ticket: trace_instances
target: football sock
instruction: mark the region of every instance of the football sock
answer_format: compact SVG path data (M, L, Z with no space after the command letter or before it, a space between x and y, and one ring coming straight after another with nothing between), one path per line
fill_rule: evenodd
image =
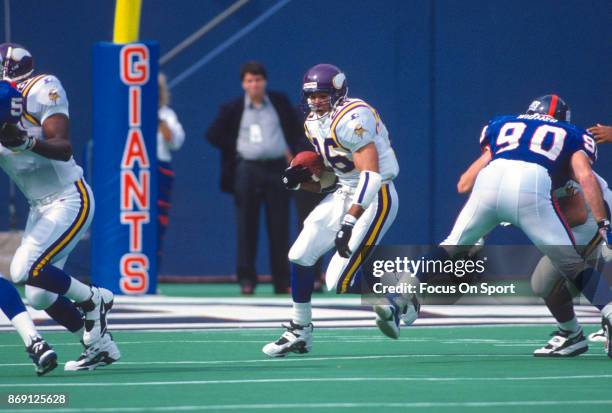
M26 347L30 346L34 338L40 337L34 325L32 320L27 311L18 314L11 319L13 325L21 337Z
M29 346L34 338L39 336L31 319L15 287L7 280L1 277L0 278L0 308L11 322L19 334L26 346Z
M564 322L559 322L558 325L560 329L573 333L577 333L581 330L581 326L580 326L576 317L574 317L574 318L568 321Z
M61 296L58 296L57 300L49 307L45 310L50 317L58 323L63 326L71 332L75 333L80 331L84 325L83 317L81 313L77 308L74 303L65 297Z
M307 267L296 264L292 264L291 271L291 289L293 301L299 303L307 303L311 301L311 297L314 289L314 283L316 272L316 266Z
M312 306L310 302L306 303L301 303L293 302L293 323L303 326L309 325L312 321Z
M80 282L67 274L62 270L52 265L45 265L39 272L37 276L30 274L28 279L27 284L41 288L65 296L78 303L86 301L91 297L91 290L89 286Z
M291 273L291 287L293 302L293 323L304 326L310 324L312 320L312 306L310 302L314 286L314 282L316 274L316 266L307 267L296 264L292 264Z
M26 309L14 285L4 278L0 277L0 309L4 312L8 319L13 319L16 315L26 311Z
M591 304L601 310L609 304L612 303L612 291L606 279L602 277L601 273L592 268L588 268L584 270L575 278L574 283Z

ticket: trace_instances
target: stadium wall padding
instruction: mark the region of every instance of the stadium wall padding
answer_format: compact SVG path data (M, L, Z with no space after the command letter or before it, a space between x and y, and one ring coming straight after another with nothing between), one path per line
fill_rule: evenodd
M571 106L575 123L586 127L597 122L612 124L612 55L609 44L612 37L612 3L607 0L522 0L512 1L397 0L367 1L293 0L172 90L173 106L185 128L188 140L175 157L175 193L162 274L190 275L234 273L235 229L232 197L218 192L219 153L203 140L203 134L222 102L241 94L238 69L246 59L258 59L268 67L270 88L284 91L298 105L301 76L308 67L320 62L336 63L347 73L351 96L364 98L379 110L389 129L402 168L396 183L400 199L399 216L383 242L397 244L440 242L449 231L465 198L455 192L457 177L479 153L478 137L483 124L495 114L522 112L534 96L555 92L564 97ZM94 42L112 39L113 2L55 1L20 0L11 2L12 39L31 49L38 69L58 75L69 94L75 157L82 164L85 144L92 135L92 71L91 52ZM144 1L140 38L158 40L162 55L229 5L233 0L185 0L169 2ZM254 0L197 43L161 68L171 80L278 2L270 0ZM601 147L597 171L612 181L612 148ZM78 273L87 273L88 257L85 245L78 248L67 267ZM515 230L495 230L490 242L521 243L526 240ZM266 236L261 233L258 272L268 273ZM0 196L0 230L8 227L8 196ZM22 196L18 196L18 226L24 227L27 208ZM1 175L0 193L8 195L8 177Z

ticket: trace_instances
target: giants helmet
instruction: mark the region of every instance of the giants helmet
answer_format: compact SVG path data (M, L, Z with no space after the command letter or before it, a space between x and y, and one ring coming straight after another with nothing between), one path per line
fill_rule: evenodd
M0 75L1 79L16 82L21 81L27 78L32 74L34 69L33 58L30 52L21 45L14 43L2 43L0 46L0 61L1 71Z
M558 96L553 94L551 95L547 95L536 98L530 105L527 111L527 114L533 114L537 113L547 115L562 121L570 122L571 114L569 106Z
M310 68L303 77L302 96L303 103L307 105L310 110L317 110L309 101L310 95L317 92L323 92L329 94L329 100L330 110L334 108L341 100L345 99L348 93L347 83L345 74L336 66L329 64L319 64Z

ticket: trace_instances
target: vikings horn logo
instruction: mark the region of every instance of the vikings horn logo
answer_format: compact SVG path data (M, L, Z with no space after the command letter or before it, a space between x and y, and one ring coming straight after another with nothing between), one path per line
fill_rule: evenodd
M57 101L60 97L59 93L57 89L54 88L50 90L48 96L51 101L55 104L57 103Z

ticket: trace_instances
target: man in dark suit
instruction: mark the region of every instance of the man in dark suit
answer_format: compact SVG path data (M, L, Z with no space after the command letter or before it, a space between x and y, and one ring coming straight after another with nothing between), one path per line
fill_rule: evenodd
M289 289L289 265L287 257L289 246L289 191L285 190L280 178L292 156L307 145L300 118L286 96L282 93L266 90L267 75L264 66L256 62L247 62L242 66L240 74L245 95L222 105L218 115L206 133L206 139L221 150L221 191L235 194L237 234L237 274L243 294L253 294L257 279L255 267L260 210L262 203L265 207L270 255L270 264L275 293L286 293Z

